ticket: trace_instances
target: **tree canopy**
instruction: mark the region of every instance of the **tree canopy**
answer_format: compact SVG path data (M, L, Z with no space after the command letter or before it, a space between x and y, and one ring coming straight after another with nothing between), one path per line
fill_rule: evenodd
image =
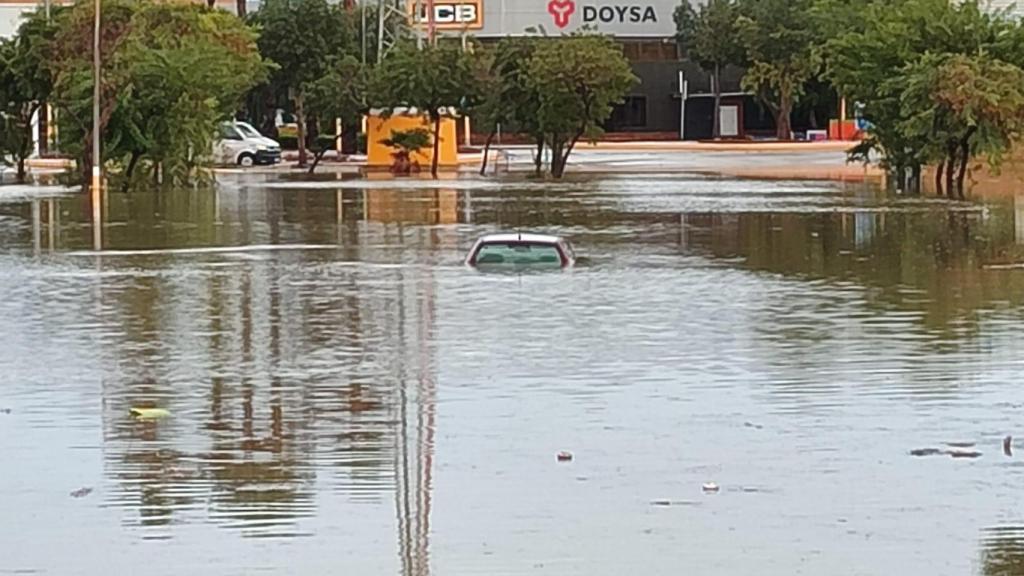
M742 65L746 55L740 33L742 29L739 25L739 7L734 0L709 0L697 9L688 1L682 2L673 13L677 27L676 39L685 56L700 65L711 77L711 88L715 100L712 130L712 137L717 139L720 135L721 81L722 70L730 65Z
M432 175L437 176L441 125L442 118L454 116L470 110L482 101L480 60L473 52L465 51L456 43L442 42L435 45L428 44L420 48L411 43L406 43L396 49L376 67L370 83L371 88L368 96L370 106L388 111L401 107L416 108L432 125L433 155L431 170Z
M32 131L32 118L40 109L43 102L49 98L53 87L51 77L48 70L47 47L55 32L55 27L43 17L42 13L32 13L20 27L17 34L10 38L0 39L0 163L10 155L17 169L17 180L24 183L26 176L25 162L33 150Z
M124 167L129 178L140 160L145 159L155 176L177 181L189 178L197 165L208 162L218 121L232 114L249 88L265 77L267 67L256 50L255 33L233 15L198 4L142 3L125 0L104 0L101 41L103 59L100 119L105 160ZM64 149L77 157L84 177L91 164L92 62L93 2L79 2L55 19L58 31L49 47L50 69L54 81L53 100L60 108L60 127Z
M359 56L361 49L354 13L347 10L341 5L321 0L264 0L260 9L251 15L250 20L260 31L258 43L260 54L277 65L270 77L266 89L277 95L284 94L294 105L297 118L299 158L300 167L306 164L307 129L306 96L315 83L327 75L336 64L346 58Z
M744 88L754 93L776 117L776 130L778 139L792 138L791 117L793 108L803 93L806 82L818 73L818 60L815 45L816 36L812 22L812 0L740 0L739 7L741 15L737 22L740 36L749 64L742 80Z
M946 194L963 196L963 175L970 157L981 154L996 165L1014 140L1020 139L1019 107L1021 66L1024 62L1024 27L1005 13L985 11L975 0L953 3L943 0L875 0L868 3L856 25L825 44L826 76L839 91L863 105L863 116L871 124L867 137L855 152L861 159L878 152L884 165L895 173L900 187L919 188L921 167L928 163L938 166L936 181L939 192L945 180Z
M622 52L621 46L607 36L585 34L540 42L532 56L528 68L528 84L538 95L538 106L536 113L538 127L551 151L551 174L556 178L562 177L569 156L580 139L596 140L603 132L603 123L610 117L613 105L622 102L637 80Z

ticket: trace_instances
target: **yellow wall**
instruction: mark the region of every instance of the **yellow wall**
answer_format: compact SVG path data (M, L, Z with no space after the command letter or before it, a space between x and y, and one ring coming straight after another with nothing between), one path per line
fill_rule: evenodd
M391 165L393 149L380 143L380 141L389 137L393 131L402 131L421 127L433 133L433 126L423 116L412 116L397 115L387 118L373 116L367 117L367 162L369 166L385 167ZM440 131L439 166L454 166L458 164L456 120L451 118L442 118ZM420 152L413 155L413 159L419 162L423 169L428 169L432 161L433 149L432 145Z

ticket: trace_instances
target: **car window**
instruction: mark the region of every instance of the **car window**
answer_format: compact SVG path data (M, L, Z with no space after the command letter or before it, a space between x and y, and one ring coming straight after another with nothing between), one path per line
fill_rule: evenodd
M556 246L548 244L534 244L522 242L512 242L510 243L488 243L481 246L477 253L475 261L476 265L500 265L504 264L517 265L530 265L537 264L562 266L561 256Z

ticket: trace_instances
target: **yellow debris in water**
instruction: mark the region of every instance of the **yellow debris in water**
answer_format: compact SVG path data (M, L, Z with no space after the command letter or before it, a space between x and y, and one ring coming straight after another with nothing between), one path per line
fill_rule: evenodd
M130 408L131 415L142 420L151 420L164 418L170 416L170 412L168 410L160 408L136 408Z

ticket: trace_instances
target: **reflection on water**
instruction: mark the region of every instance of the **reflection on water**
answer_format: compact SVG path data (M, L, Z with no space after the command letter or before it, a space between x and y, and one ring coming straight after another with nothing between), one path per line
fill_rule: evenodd
M972 543L979 528L1000 522L1022 473L998 448L1016 424L1024 279L1021 201L1007 199L976 206L886 199L863 187L650 176L640 183L613 176L548 186L516 181L413 188L231 180L217 189L107 195L100 213L103 252L94 252L93 203L78 196L30 197L0 205L0 335L0 452L13 471L0 476L0 496L19 524L7 523L0 570L125 574L140 563L170 563L187 573L495 573L622 574L642 560L648 573L671 573L686 558L714 573L885 573L897 564L910 573L1018 574L1019 541L1014 530L985 530L979 553ZM519 276L478 274L461 267L463 252L478 235L499 229L542 230L569 236L589 262L570 272ZM953 441L975 442L982 459L909 458L908 450ZM165 407L169 418L139 421L128 414L131 407ZM566 448L577 454L572 464L558 464L553 455ZM69 491L95 486L93 496L68 500ZM699 491L710 480L724 487L712 498ZM66 553L52 554L51 541L68 542Z
M1024 575L1024 528L1013 526L987 528L983 533L981 558L982 568L981 572L986 576L1019 576Z

